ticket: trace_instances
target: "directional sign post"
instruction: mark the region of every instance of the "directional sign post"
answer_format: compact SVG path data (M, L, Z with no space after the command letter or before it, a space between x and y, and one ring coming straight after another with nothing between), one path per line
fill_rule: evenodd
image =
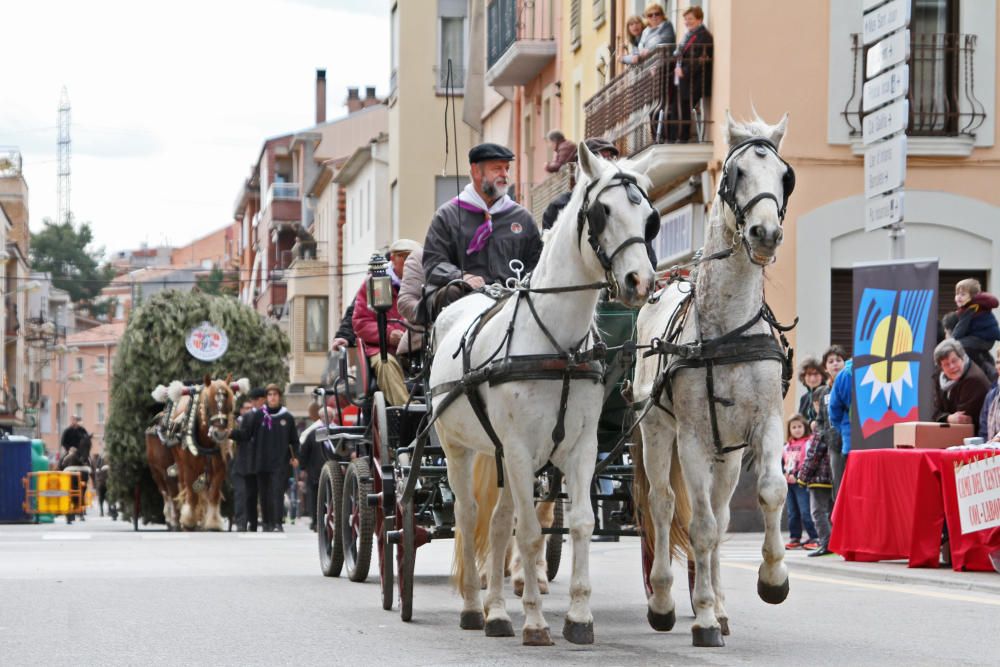
M891 241L891 259L902 259L905 255L904 239L903 188L906 172L906 131L909 117L908 87L909 83L909 44L910 0L863 0L863 44L869 47L864 68L865 76L862 98L862 136L865 149L865 230L872 231L888 227Z

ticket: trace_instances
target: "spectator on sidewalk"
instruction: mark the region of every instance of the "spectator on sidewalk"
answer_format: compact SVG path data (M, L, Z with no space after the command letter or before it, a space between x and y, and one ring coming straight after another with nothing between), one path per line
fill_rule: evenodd
M797 474L798 484L808 490L811 517L818 535L818 547L809 553L810 557L822 556L830 553L829 544L831 529L830 517L832 512L832 477L828 447L821 434L814 434L806 444L804 457ZM818 413L820 408L818 401L815 408Z
M849 359L844 362L843 367L837 375L834 381L829 401L829 415L832 425L838 430L840 437L840 455L831 457L831 468L833 479L833 490L835 496L843 477L851 447L851 407L853 392L852 380L853 372L853 360Z
M825 384L828 378L825 370L819 359L810 356L803 359L800 365L798 379L804 385L806 390L799 402L798 413L805 417L810 426L810 431L817 418L817 413L813 406L814 402L814 394L817 389Z
M784 447L783 458L783 467L788 487L786 502L788 510L788 518L790 541L784 546L788 549L805 548L811 550L818 548L816 529L810 515L809 494L806 488L798 484L798 473L803 461L806 445L810 440L808 423L802 415L797 414L788 419L786 431L787 439ZM803 526L808 536L809 540L803 544L802 539Z
M934 420L951 424L972 424L975 433L979 426L978 419L991 384L981 369L971 361L961 344L956 339L945 339L934 349L934 358L939 371L934 377L935 403Z
M563 165L577 161L578 157L577 152L577 147L573 142L568 140L560 130L552 130L547 134L547 139L553 152L553 159L545 164L545 170L550 173L555 173L559 171Z
M1000 393L997 388L1000 387L1000 380L994 382L990 390L985 397L982 408L980 412L978 434L986 441L1000 442L1000 401L997 401L997 397ZM996 362L996 370L1000 375L1000 355L998 355Z
M820 363L826 372L827 381L813 392L813 396L817 404L816 408L817 414L815 431L824 442L830 459L831 471L835 469L843 471L843 455L841 449L841 438L840 433L831 419L829 406L835 379L844 366L845 352L839 345L832 345L824 354ZM836 486L832 490L832 500L836 499Z
M1000 303L994 295L981 291L981 285L977 280L970 278L959 281L955 288L955 297L957 321L952 327L951 336L960 342L969 357L984 373L991 382L997 380L997 374L990 351L996 342L1000 340L1000 326L992 312Z

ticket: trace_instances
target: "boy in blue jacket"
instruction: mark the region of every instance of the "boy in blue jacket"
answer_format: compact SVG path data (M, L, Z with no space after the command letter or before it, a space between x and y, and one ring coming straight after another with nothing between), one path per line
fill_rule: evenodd
M834 501L843 475L851 444L851 407L853 388L852 382L853 370L853 358L845 362L844 368L836 375L829 403L829 414L831 422L838 430L841 436L841 451L830 450L832 478L832 494Z

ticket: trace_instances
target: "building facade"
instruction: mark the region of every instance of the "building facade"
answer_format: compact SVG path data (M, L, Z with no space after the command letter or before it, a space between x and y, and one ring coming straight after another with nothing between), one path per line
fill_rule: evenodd
M67 337L68 353L59 357L65 361L59 379L64 388L64 397L59 400L66 405L67 416L76 415L80 417L82 426L92 435L92 454L102 452L104 448L104 430L107 419L114 368L113 363L119 341L125 330L125 322L99 325L93 328L71 334Z

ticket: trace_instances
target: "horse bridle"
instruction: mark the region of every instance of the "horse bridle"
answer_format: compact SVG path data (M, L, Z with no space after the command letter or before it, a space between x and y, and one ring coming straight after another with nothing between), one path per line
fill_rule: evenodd
M723 169L718 194L723 203L728 206L733 213L736 221L736 242L743 241L752 262L754 260L748 242L743 233L747 216L754 206L766 199L772 200L776 205L779 223L783 223L786 214L789 197L795 187L795 172L791 165L781 157L775 144L765 137L756 136L741 141L731 148L723 164ZM741 205L736 201L736 190L741 172L738 166L733 163L735 159L753 146L756 155L763 157L769 150L787 169L782 179L783 189L783 200L781 201L771 192L760 192Z
M659 214L646 193L632 176L619 171L591 198L592 191L601 181L597 180L587 186L584 195L584 200L578 213L578 238L582 238L584 224L587 223L588 233L588 241L605 273L612 299L617 297L620 288L613 272L613 262L616 256L629 246L635 244L646 244L647 238L635 236L627 238L609 255L601 244L599 236L607 227L607 213L604 205L598 200L603 193L614 187L624 187L630 203L638 205L644 199L653 209L646 222L646 235L648 236L651 225L659 226Z

